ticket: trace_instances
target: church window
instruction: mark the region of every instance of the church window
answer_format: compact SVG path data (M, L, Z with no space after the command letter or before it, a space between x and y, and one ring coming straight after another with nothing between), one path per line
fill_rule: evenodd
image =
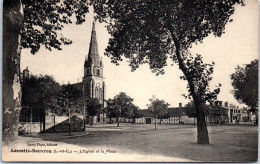
M95 97L99 99L99 91L97 87L95 90Z
M100 89L99 92L100 100L102 101L103 100L102 97L102 89Z
M97 70L97 74L99 77L100 73L100 70L98 68Z

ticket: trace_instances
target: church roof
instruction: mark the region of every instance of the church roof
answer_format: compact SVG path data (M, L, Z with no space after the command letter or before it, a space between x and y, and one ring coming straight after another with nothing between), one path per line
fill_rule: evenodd
M89 52L88 56L90 57L90 55L98 55L98 48L96 36L95 23L94 21L92 25L91 39L90 43Z
M72 84L75 88L82 91L83 89L83 83L81 82L76 83Z
M98 52L98 46L96 37L95 22L93 22L91 36L90 44L89 49L88 56L86 60L85 59L84 67L88 67L92 65L92 64L96 66L100 67L101 61L100 63L100 58Z

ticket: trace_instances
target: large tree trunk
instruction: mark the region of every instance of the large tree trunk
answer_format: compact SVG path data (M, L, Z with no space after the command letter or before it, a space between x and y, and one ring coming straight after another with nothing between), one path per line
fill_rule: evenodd
M181 49L178 39L175 36L173 32L173 29L169 28L170 31L175 45L175 49L177 59L179 66L179 68L183 73L188 82L190 93L193 99L195 105L197 117L197 143L200 144L209 144L209 140L207 126L205 120L205 114L203 109L202 108L201 104L200 97L197 96L195 92L195 86L189 74L186 66L185 66L183 58L182 58L180 53Z
M21 108L21 94L20 71L20 64L21 42L21 31L23 27L23 11L22 4L20 0L5 0L3 3L3 9L4 7L3 14L3 75L3 93L2 123L2 139L4 144L10 144L15 142L17 138L18 134L19 117Z
M209 144L209 140L207 127L205 119L205 115L204 111L202 107L198 101L197 99L195 103L195 99L194 101L196 110L197 122L197 143L200 144Z

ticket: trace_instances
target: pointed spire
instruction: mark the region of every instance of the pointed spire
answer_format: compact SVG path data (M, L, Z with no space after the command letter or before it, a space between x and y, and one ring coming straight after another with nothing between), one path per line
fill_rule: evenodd
M93 21L92 27L91 38L89 50L88 56L88 60L90 60L91 64L98 65L99 65L99 61L98 46L96 36L95 25L95 21Z
M95 33L95 19L92 24L92 33L94 31Z
M89 57L92 55L97 55L98 57L98 50L97 46L98 48L96 36L95 26L95 22L93 21L92 27L91 38L89 50Z
M85 60L84 67L87 68L85 67L90 67L92 65L98 67L100 67L102 65L103 68L103 64L101 60L100 59L98 52L98 47L96 35L95 25L95 21L93 21L92 26L91 37L90 42L88 55Z

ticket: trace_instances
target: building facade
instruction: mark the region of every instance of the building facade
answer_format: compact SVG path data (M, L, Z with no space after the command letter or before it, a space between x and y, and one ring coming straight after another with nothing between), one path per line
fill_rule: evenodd
M217 105L213 106L206 106L205 111L205 120L207 124L235 124L240 122L244 122L248 121L247 117L250 117L244 113L247 111L244 111L237 106L232 105L232 104L228 105L228 101L227 103L226 101L224 106L221 101ZM192 117L187 114L187 110L193 110L186 107L188 106L182 107L182 103L179 103L179 107L169 108L169 112L166 118L161 119L157 119L157 123L170 124L197 124L197 122L196 118ZM135 123L151 124L155 123L154 115L146 109L139 111L141 116L142 117L136 118L135 119ZM131 120L128 120L124 122L131 122Z

